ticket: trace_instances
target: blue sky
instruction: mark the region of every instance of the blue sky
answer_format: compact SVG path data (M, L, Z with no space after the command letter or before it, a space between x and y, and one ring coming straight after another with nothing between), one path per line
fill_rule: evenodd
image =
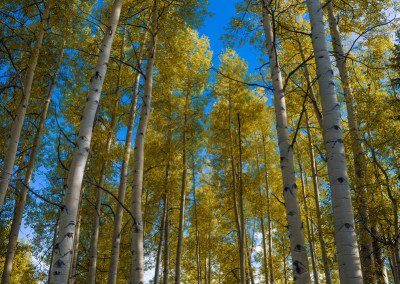
M227 27L231 18L235 15L235 3L240 2L237 0L234 1L230 0L209 0L208 10L213 13L213 17L207 17L202 28L198 30L200 35L205 34L210 40L211 49L212 49L214 53L213 55L215 59L213 61L214 66L217 67L218 63L217 57L222 53L224 49L223 42L220 38L225 32L224 27ZM257 57L260 53L254 50L254 49L251 45L247 44L240 48L234 47L234 49L239 55L239 56L247 61L249 65L249 72L253 73L258 66L259 68L261 64L258 62Z

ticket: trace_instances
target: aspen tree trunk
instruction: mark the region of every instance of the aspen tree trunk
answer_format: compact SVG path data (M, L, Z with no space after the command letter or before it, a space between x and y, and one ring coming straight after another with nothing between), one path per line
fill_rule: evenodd
M44 107L41 114L38 128L33 140L32 148L28 163L24 180L24 184L21 189L21 193L16 204L7 249L6 259L4 265L2 280L1 284L6 284L10 283L10 280L15 252L18 240L19 231L21 226L27 195L27 187L29 187L33 172L41 136L44 128L52 96L60 69L65 48L65 42L64 42L59 56L55 72L52 79L46 98Z
M274 40L274 32L272 28L268 1L261 0L263 13L262 19L263 23L271 71L271 77L274 91L274 101L276 117L276 127L278 136L278 140L280 152L280 160L284 190L283 191L290 238L291 252L293 263L294 283L311 283L309 271L307 251L305 244L304 233L299 203L298 198L296 181L293 158L293 148L291 144L287 123L287 119L286 106L281 72L277 55L277 51Z
M89 92L80 126L79 136L72 163L70 168L67 185L66 193L60 220L60 228L57 240L53 271L50 279L50 283L67 283L71 260L76 222L79 204L79 198L85 167L89 152L95 118L99 104L101 91L108 65L112 43L114 38L121 10L123 0L115 0L113 5L108 23L108 27L101 44L94 76L92 77Z
M310 155L310 161L312 173L312 177L314 193L314 197L316 208L317 226L317 230L322 256L324 267L325 280L326 284L332 284L330 269L325 241L322 226L322 214L320 206L319 189L319 185L317 167L314 151L312 138L310 130L310 124L309 120L308 111L306 110L305 112L308 143ZM308 67L306 66L305 68L308 84L311 84L311 77L309 76ZM314 94L314 89L311 87L309 90L310 93Z
M211 284L212 282L212 276L211 278L212 269L211 252L211 234L209 231L208 238L209 244L208 261L208 282L206 283Z
M242 170L242 151L241 130L241 124L240 115L238 112L237 116L238 120L238 130L239 152L239 197L240 219L240 232L241 230L240 236L241 234L240 243L240 252L241 262L243 262L243 266L245 267L246 259L246 245L247 241L246 232L246 223L244 213L243 187L243 183L242 178L243 175ZM250 262L249 265L250 267Z
M195 171L195 165L194 156L193 158L192 178L193 180L193 197L195 216L195 224L196 244L196 256L197 276L197 280L198 284L201 284L202 280L201 273L201 264L200 253L199 234L198 226L197 211L197 207L196 190Z
M246 249L247 259L249 273L250 281L252 284L255 284L254 279L253 266L252 268L251 254L249 248L248 250L247 237L246 239L246 243L247 251Z
M362 283L362 274L356 234L353 209L352 205L345 153L340 117L340 111L335 89L334 78L325 35L323 16L321 6L318 0L307 0L307 4L309 13L312 30L312 41L317 69L317 73L323 113L324 137L327 151L328 167L328 172L331 188L332 202L336 245L341 283L345 284L350 283L354 284L358 283Z
M167 195L165 195L164 201L163 212L162 217L160 223L160 238L157 252L155 269L154 284L157 284L159 279L160 266L161 260L161 255L164 237L164 230L166 218L166 207Z
M239 210L237 205L236 188L237 190L236 178L236 174L234 154L234 143L232 129L232 107L231 96L229 93L228 120L229 129L230 143L231 160L232 174L232 182L233 198L234 208L235 220L237 228L238 236L239 247L240 267L240 280L242 284L246 283L245 282L245 258L242 247L242 235L241 224L239 214Z
M148 52L146 72L146 78L144 88L142 109L135 142L133 179L131 203L131 211L134 217L132 229L132 260L130 282L133 284L144 283L144 253L143 249L144 245L143 234L142 205L143 170L144 166L144 141L150 114L153 79L153 72L156 53L158 26L158 0L154 0L154 5L152 19L152 28L150 32L150 42Z
M315 247L310 221L310 216L305 188L304 180L302 163L301 158L299 152L297 154L298 163L300 171L301 186L302 190L304 208L306 217L306 222L308 237L308 241L310 249L310 253L312 262L313 273L314 283L317 284L319 283L318 274L318 270L317 265L314 248Z
M52 249L50 263L48 277L47 282L50 283L50 278L51 278L54 260L55 254L55 245L57 241L57 236L59 228L60 219L61 213L61 209L59 209L57 215L57 219L54 230L52 244ZM65 192L66 184L63 185L62 197L64 200L65 194ZM66 174L68 173L67 171Z
M91 284L96 284L97 251L100 227L101 207L104 185L106 178L106 173L108 162L108 157L113 139L113 133L116 125L120 99L120 95L122 71L122 63L120 63L118 73L117 86L115 94L116 99L112 116L108 132L108 136L106 142L106 154L103 162L97 189L96 192L96 201L95 208L96 212L94 216L92 227L92 232L90 242L89 254L88 283ZM138 93L140 75L137 75L136 78L130 112L129 120L130 124L135 120L135 116L137 100L137 91ZM123 36L120 54L120 60L123 60L124 55L125 35L125 28L124 26ZM129 134L130 125L128 127L128 132Z
M274 282L273 264L272 251L272 239L273 235L272 234L271 215L271 211L270 192L268 178L267 159L266 148L265 137L262 133L263 149L264 162L265 172L265 187L267 202L267 206L268 236L268 250L269 254L268 259L270 276L270 280L271 284L275 283Z
M79 243L80 237L81 216L82 202L82 198L86 187L82 187L79 204L78 214L76 222L75 232L75 236L74 240L73 249L72 262L69 274L68 284L72 284L76 283L76 273L78 258Z
M264 221L262 217L261 216L260 220L262 232L263 253L264 261L264 271L265 283L268 284L270 283L269 279L268 262L267 245L266 234L265 230Z
M118 268L120 249L121 235L123 216L124 209L120 203L124 204L125 200L128 171L129 164L131 153L132 138L136 115L137 99L139 87L140 75L138 71L136 74L134 89L129 116L129 122L126 135L124 149L123 158L120 175L120 180L118 192L118 198L119 202L117 204L113 227L113 236L112 241L111 256L109 265L108 284L116 283ZM142 65L141 64L142 58L139 58L138 66Z
M182 182L181 193L179 223L178 236L177 251L176 256L175 279L176 284L180 283L181 265L182 251L183 235L185 216L186 189L186 185L187 181L186 178L187 174L186 149L186 137L187 117L188 103L189 91L186 95L185 111L184 118L183 134L182 138L183 142L182 161L183 170L182 173Z
M376 283L372 243L372 239L370 233L371 229L367 196L368 192L366 185L368 179L366 159L362 136L358 122L358 116L354 101L354 96L352 92L348 69L347 70L346 57L344 51L338 24L335 17L331 0L328 0L327 3L330 32L336 63L342 83L343 93L345 98L347 113L350 135L352 142L352 149L355 174L355 192L356 204L358 211L358 215L360 219L359 233L360 241L360 254L363 273L363 278L365 283Z
M264 206L261 206L260 213L260 220L262 235L263 259L264 258L263 264L264 272L265 284L269 284L268 263L269 263L267 251L267 244L265 228L264 221ZM256 157L257 175L258 177L260 175L260 171L259 160L258 161L259 155L257 147L256 149ZM262 191L261 193L261 188L259 188L259 192L260 200L263 200Z
M57 235L59 227L60 214L58 214L56 224L54 229L52 245L52 249L50 263L48 278L47 282L49 283L50 281L50 277L52 272L53 262L55 254L54 246L55 246Z
M50 14L50 10L54 4L53 0L49 0L46 5L42 15L41 16L41 23L39 26L38 34L36 36L36 41L29 60L25 77L22 88L22 96L16 112L14 120L11 127L11 131L7 149L3 162L3 165L0 172L0 215L2 210L15 162L19 141L25 118L26 112L29 102L35 71L37 66L38 60Z
M170 283L168 282L169 274L169 201L167 196L166 201L166 215L165 222L164 241L164 246L163 273L163 283Z

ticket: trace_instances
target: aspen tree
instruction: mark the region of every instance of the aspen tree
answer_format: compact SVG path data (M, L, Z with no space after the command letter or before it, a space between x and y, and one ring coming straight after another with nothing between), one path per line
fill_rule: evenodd
M130 282L131 284L143 283L144 264L143 237L142 201L143 176L144 160L144 147L145 135L149 119L151 103L153 83L153 72L156 55L157 38L158 30L158 15L159 0L154 0L154 6L152 12L152 22L149 41L145 83L144 87L143 102L135 143L134 154L134 173L131 200L131 211L134 217L132 229L132 260Z
M314 192L314 198L316 209L317 227L317 231L322 254L322 257L324 266L325 280L327 284L331 284L332 282L330 269L327 252L326 245L323 234L322 225L320 202L319 193L319 185L317 167L314 151L313 144L313 140L311 134L308 111L306 108L305 112L307 135L310 155L310 159ZM305 75L308 87L308 93L310 97L313 101L313 108L319 125L323 135L323 121L322 116L315 104L316 100L315 92L312 84L311 75L309 69L307 65L305 65L304 68ZM302 60L305 61L305 57L302 45L299 39L298 43L301 56Z
M112 45L120 15L123 0L115 0L113 4L111 12L107 26L107 30L101 44L94 76L92 77L89 92L80 126L79 136L68 178L67 186L63 208L60 219L60 227L55 248L55 255L50 283L67 283L71 260L76 222L76 218L78 213L80 191L82 184L85 167L88 158L94 123L99 103L102 87L106 73Z
M7 254L2 277L2 284L6 284L10 282L10 280L17 242L22 220L27 196L28 189L32 176L41 138L48 112L57 79L61 66L65 48L65 43L64 41L62 46L55 71L49 88L36 133L32 144L32 148L20 196L16 203L7 250Z
M183 168L182 173L181 198L180 203L179 231L178 238L176 258L175 279L176 284L180 283L181 266L182 250L183 235L185 215L186 192L187 174L187 159L186 146L187 124L187 120L188 102L190 94L188 90L186 96L185 103L183 133L182 138L183 142L182 157L182 164ZM190 84L190 82L187 83Z
M328 168L328 172L331 189L336 245L338 259L340 279L341 283L362 283L362 274L356 234L353 209L352 205L343 138L342 128L341 126L339 105L337 100L333 73L327 44L325 34L323 16L321 6L318 0L307 0L307 4L309 13L312 31L312 41L317 69L317 73L323 113L324 137L327 152Z
M113 232L111 254L109 266L108 277L108 283L116 283L119 259L120 249L121 235L123 212L123 208L121 204L124 204L125 200L126 187L127 183L128 171L129 162L131 154L131 148L133 133L134 126L136 115L137 100L139 87L140 77L141 77L139 72L137 72L136 75L132 99L131 106L129 114L129 122L126 135L124 148L123 155L123 159L120 174L120 181L118 191L118 199L114 221L113 226ZM142 62L142 58L143 54L142 49L139 55L138 68L140 68ZM145 43L143 41L142 45L143 47Z
M362 135L359 126L359 120L356 108L354 102L354 96L352 92L347 64L339 28L333 9L332 0L326 2L330 31L337 69L338 68L346 104L348 122L352 144L352 150L355 173L355 195L358 212L360 219L360 228L359 232L360 252L361 261L363 272L363 278L365 283L376 283L373 253L369 212L367 201L367 170L366 159Z
M41 20L36 38L27 67L28 67L26 73L22 88L22 96L16 112L16 114L11 127L11 131L7 149L3 162L0 174L0 214L2 211L4 202L13 170L20 138L22 129L25 119L26 113L30 98L35 72L37 66L41 48L43 43L44 36L50 15L50 11L53 5L53 0L49 0L46 4L43 12L41 16Z
M278 140L281 159L281 167L283 180L284 194L286 213L290 235L291 251L293 266L294 279L295 283L310 283L311 281L308 266L307 250L305 244L304 234L298 198L293 158L293 149L290 143L289 133L287 125L287 118L285 98L284 93L281 73L277 56L277 51L274 39L274 33L270 17L270 8L267 0L261 0L262 8L262 19L268 52L269 57L274 96L274 101L276 117L276 127L278 135Z

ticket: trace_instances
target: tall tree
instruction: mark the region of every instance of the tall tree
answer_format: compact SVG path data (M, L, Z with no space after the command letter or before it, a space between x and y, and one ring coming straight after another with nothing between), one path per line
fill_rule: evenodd
M283 181L286 214L289 226L291 249L291 253L293 260L293 267L294 279L296 283L310 283L311 281L308 266L307 250L305 244L304 234L298 197L293 157L293 147L291 144L287 123L287 116L285 98L282 77L277 54L277 50L275 38L275 34L271 20L271 9L267 0L261 0L262 8L262 19L266 41L270 64L271 74L271 78L273 86L275 110L276 116L276 124L281 160L281 165Z
M317 74L321 100L323 115L324 137L327 153L329 179L331 188L336 245L339 266L340 280L343 283L362 283L362 275L355 226L353 209L351 200L350 187L348 175L341 122L339 105L337 100L333 74L325 33L322 10L319 1L315 0L307 0L307 5L309 13L312 30L312 41L317 69Z
M54 267L50 279L50 283L66 283L71 263L71 259L76 222L76 218L78 213L80 191L82 184L85 167L88 158L94 123L100 100L101 91L106 73L112 45L120 16L123 0L116 0L113 4L107 26L107 30L102 41L94 75L91 80L88 96L82 120L77 143L69 173L67 186L63 208L60 218L60 229L58 233L54 262Z

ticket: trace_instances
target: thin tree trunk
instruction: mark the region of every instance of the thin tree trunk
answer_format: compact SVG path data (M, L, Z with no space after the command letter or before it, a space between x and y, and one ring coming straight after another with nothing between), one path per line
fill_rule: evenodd
M356 234L353 209L352 205L343 138L342 128L341 126L339 105L337 100L333 73L326 40L322 10L321 6L318 0L307 0L307 4L309 13L312 30L312 41L315 57L320 94L323 112L324 136L327 152L328 168L328 172L331 188L332 202L337 253L338 257L339 271L341 283L362 283L362 274Z
M81 218L82 202L82 198L86 187L82 187L80 198L80 204L79 206L77 220L76 219L75 235L73 247L73 252L71 268L69 274L68 284L72 284L76 283L76 272L78 260L78 254L79 246L80 234Z
M249 272L250 283L255 284L253 269L252 265L251 254L249 248L248 250L247 238L245 239L246 241L246 252L248 267L247 265Z
M197 210L196 188L195 173L195 161L193 156L193 166L192 170L193 186L193 197L195 216L195 224L196 244L196 258L197 276L197 280L198 284L201 284L202 280L201 273L201 268L200 249L200 245L198 225Z
M342 83L343 92L346 104L347 113L350 135L352 143L352 149L355 174L355 195L360 223L359 233L360 241L360 252L364 283L375 283L376 281L374 265L374 261L371 235L369 233L371 229L367 196L368 192L366 185L368 179L366 159L362 135L359 128L358 120L358 116L354 102L354 96L352 92L346 60L338 24L335 17L331 0L328 0L327 3L330 32L336 63Z
M282 248L283 254L283 258L284 274L284 278L285 284L288 284L287 267L286 260L286 254L285 250L286 252L285 241L283 235L281 237Z
M242 169L242 150L241 129L241 124L240 115L238 112L237 116L238 120L238 130L239 152L239 198L240 220L240 232L241 230L240 236L241 234L240 243L240 251L241 263L242 261L245 268L246 258L246 242L247 244L246 237L246 223L244 213L243 187L243 183L242 176L243 176Z
M56 223L54 229L52 245L52 249L50 263L48 278L48 284L50 281L50 277L52 270L53 262L55 254L55 249L54 249L56 241L58 231L59 227L60 214L58 214Z
M134 217L134 220L132 228L132 258L130 282L133 284L144 283L144 250L143 228L142 207L143 170L144 166L144 148L145 136L149 119L150 113L153 82L153 71L156 54L157 37L158 29L158 0L154 0L154 5L152 19L152 28L150 32L150 41L148 53L146 72L146 78L144 88L142 110L135 141L133 181L131 200L131 211Z
M261 0L263 11L263 15L262 19L263 23L271 71L271 77L273 85L275 111L276 115L276 125L280 154L280 159L284 192L285 207L290 237L291 253L293 261L293 270L295 283L310 283L311 279L309 273L307 251L305 242L303 226L301 218L301 213L298 198L296 181L293 158L293 148L291 144L287 123L287 116L285 98L281 73L279 62L277 55L277 48L275 45L275 37L271 22L270 15L271 11L267 0Z
M211 284L212 280L211 274L212 272L212 268L211 251L211 233L209 232L208 238L209 244L208 261L208 282L206 283Z
M129 122L126 135L124 148L123 159L121 167L120 176L120 180L118 192L118 198L119 202L117 204L114 221L113 228L113 236L112 241L111 256L109 265L108 282L109 284L116 283L117 278L118 268L120 249L121 235L123 216L124 209L120 203L124 204L125 200L128 171L129 164L131 153L132 138L136 115L137 99L139 86L140 76L139 72L137 72L135 80L134 91L132 99L130 111L129 116ZM142 58L139 58L138 66L142 65L141 64Z
M159 279L160 266L161 260L161 255L164 237L164 230L166 219L166 207L167 195L165 195L164 201L164 205L163 212L160 223L160 238L157 252L155 269L154 284L157 284Z
M231 96L229 93L228 118L230 142L231 166L232 170L232 185L234 209L235 219L237 230L239 247L240 267L240 273L241 283L244 284L245 282L245 261L244 254L242 255L242 235L240 219L239 214L239 210L237 204L236 190L237 190L235 162L234 151L234 143L232 129L232 107Z
M113 139L113 133L116 125L119 106L122 71L122 63L120 63L119 67L116 92L115 95L116 98L113 113L108 131L108 135L106 143L106 154L103 162L97 189L96 190L96 201L95 208L96 212L93 221L89 252L89 261L88 284L96 284L97 253L100 225L101 207L103 192L102 187L103 189L106 178L106 173L108 162L108 157ZM137 95L139 83L136 79L135 84L133 98L130 115L130 123L135 120L135 116L137 99ZM120 60L123 60L125 37L125 26L124 28L123 37L120 54Z
M41 136L44 128L52 96L60 69L65 48L65 42L64 42L59 56L55 72L52 79L51 83L40 118L39 124L33 141L32 148L28 163L24 180L24 184L21 188L21 193L16 204L11 228L7 250L6 259L4 265L2 280L1 284L8 284L10 280L15 253L18 240L19 231L21 226L27 195L27 188L29 187L33 172Z
M36 38L37 38L31 54L22 88L22 97L17 109L15 117L11 127L11 131L7 149L3 162L0 174L0 215L2 210L15 162L19 141L25 118L26 112L29 102L33 81L44 36L48 22L51 9L54 3L54 0L49 0L41 16L41 23Z
M102 41L94 76L92 77L89 92L80 126L79 136L73 158L69 173L65 198L60 220L60 228L57 240L53 271L51 276L50 283L66 283L68 279L68 275L71 263L74 236L79 203L79 197L82 184L85 167L89 152L95 118L99 104L101 92L108 65L112 44L119 19L123 0L115 0L111 12L107 30Z
M164 241L164 245L163 274L163 283L170 283L168 282L169 276L169 201L167 196L166 198L166 215L165 222Z
M316 209L317 225L317 231L321 250L324 267L325 280L326 284L332 284L331 274L330 269L328 257L324 235L322 227L322 212L320 206L319 189L319 185L317 167L316 162L313 145L312 135L311 135L309 118L308 116L308 112L306 109L305 113L307 128L307 133L308 143L310 155L310 161L312 173L313 186L314 190L314 197ZM310 92L313 92L313 88L310 88Z
M175 282L176 284L180 283L181 267L182 249L183 239L183 235L185 216L186 189L186 185L187 181L186 179L187 173L186 150L186 138L187 118L188 102L189 92L187 92L186 97L185 107L184 122L182 140L183 140L182 163L183 168L182 175L182 184L181 191L180 208L179 223L178 234L177 251L176 255L175 278Z
M303 168L300 153L299 155L299 151L297 154L298 164L300 169L300 173L301 185L303 197L303 201L305 212L306 218L306 222L308 237L308 241L310 249L310 254L312 263L313 273L314 283L317 284L319 283L318 275L318 271L314 247L315 247L314 240L312 235L310 219L310 216L305 188L303 172Z
M265 283L270 284L269 283L268 262L269 264L267 249L267 241L264 222L264 207L265 206L261 205L260 210L260 220L262 236L263 259L263 264ZM257 147L256 149L256 160L257 172L257 176L260 176L260 172L259 159L258 161L259 155ZM261 187L260 186L259 191L260 200L263 200L263 196L261 191Z
M274 282L273 264L272 251L272 240L273 234L272 236L271 211L270 190L269 188L267 162L266 146L265 137L263 133L262 135L263 149L264 162L265 172L265 187L267 203L267 207L268 235L268 250L269 254L268 258L270 277L270 283L273 284Z

